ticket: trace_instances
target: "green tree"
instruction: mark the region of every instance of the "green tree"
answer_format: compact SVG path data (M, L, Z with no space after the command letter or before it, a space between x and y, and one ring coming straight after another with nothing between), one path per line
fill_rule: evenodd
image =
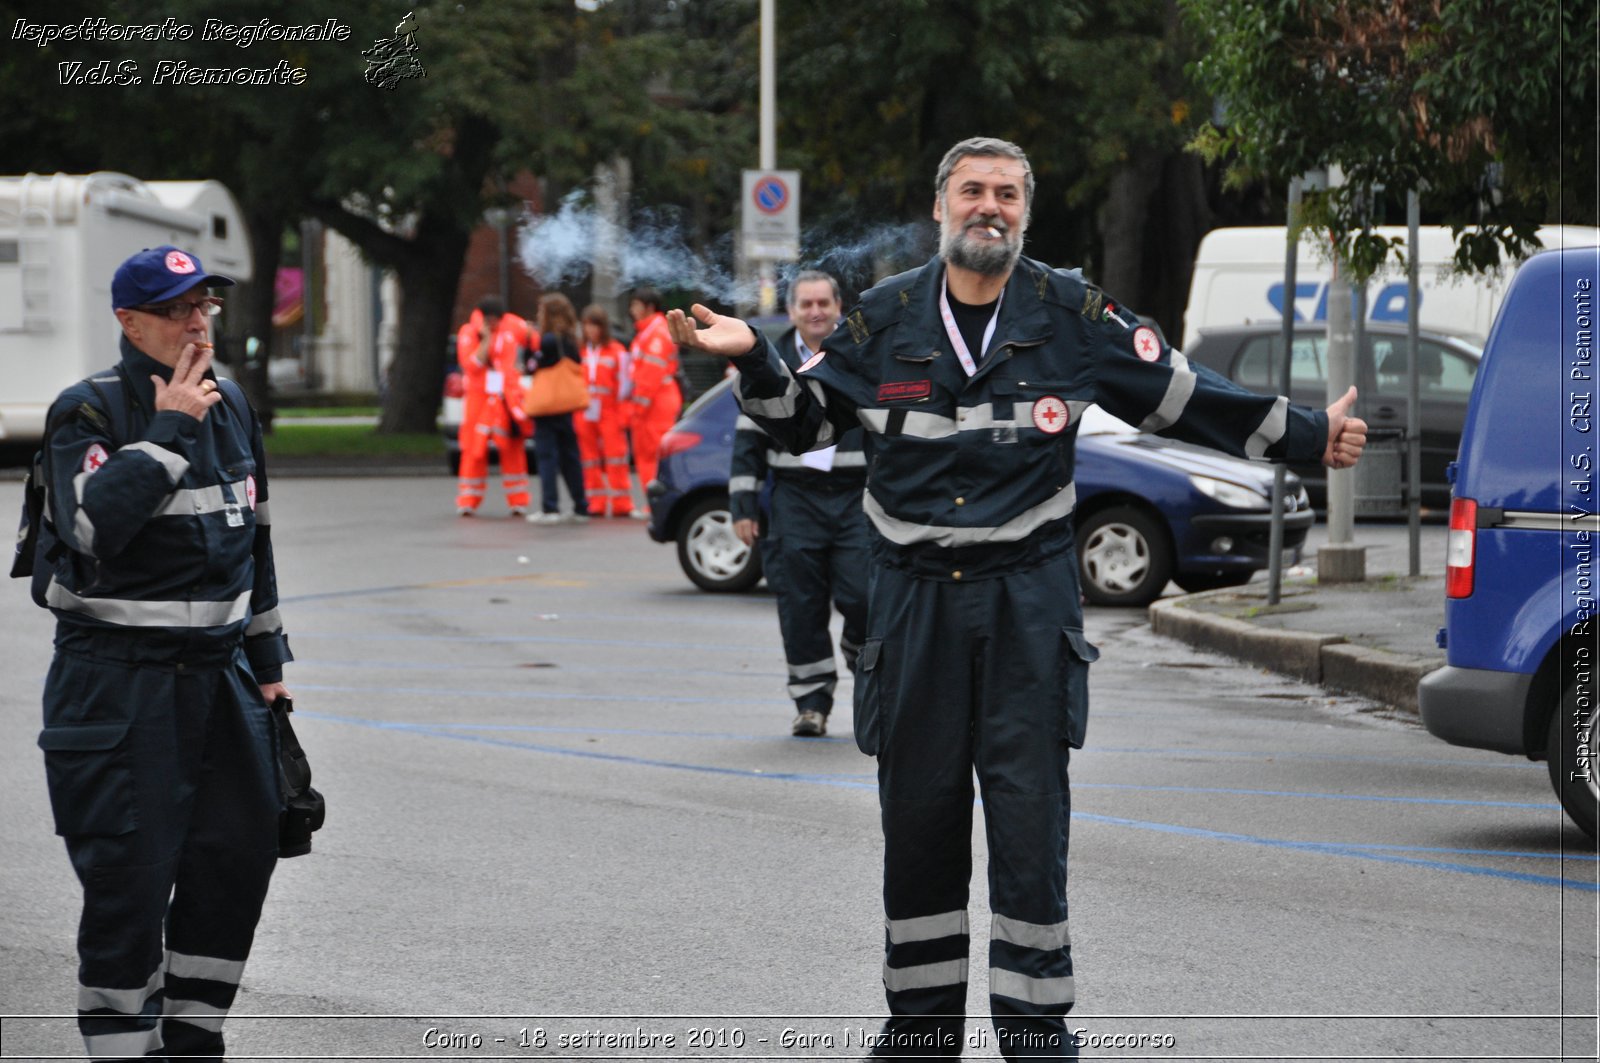
M316 218L355 242L370 261L395 271L402 291L397 353L389 372L380 431L427 431L433 426L442 379L441 362L466 243L488 207L510 205L504 192L509 177L529 169L558 187L587 181L595 161L624 152L644 161L642 189L669 202L704 208L712 182L727 182L728 143L754 120L738 114L705 75L736 7L731 1L689 5L675 18L648 17L652 4L617 5L587 14L567 0L511 0L496 4L423 3L412 9L422 75L385 89L368 82L360 51L391 35L405 8L372 0L339 0L318 6L314 20L335 19L352 30L343 44L258 41L249 46L199 39L135 45L57 41L47 48L13 48L0 72L0 92L30 105L0 114L0 142L30 169L124 169L146 178L213 176L231 187L251 222L261 297L253 303L263 323L270 312L271 282L283 227L304 215ZM57 62L135 55L148 79L158 56L205 67L270 66L282 59L308 72L303 84L284 86L190 85L53 89ZM234 26L260 22L262 10L241 0L173 0L160 14L199 28L209 17ZM64 0L50 18L63 23L101 15L113 23L147 24L155 17L131 2L94 4ZM689 38L696 20L717 33ZM298 16L272 16L279 22L301 24Z
M1206 52L1194 67L1199 80L1223 102L1223 123L1204 132L1195 144L1210 159L1227 161L1233 183L1263 178L1279 183L1309 170L1338 164L1348 180L1339 190L1307 196L1304 224L1329 231L1356 277L1369 276L1393 248L1367 228L1366 190L1383 187L1391 198L1420 188L1429 216L1458 227L1457 266L1471 270L1496 266L1503 251L1517 256L1534 247L1534 229L1542 222L1595 223L1596 39L1600 8L1593 4L1554 4L1541 0L1181 0Z
M1083 265L1107 288L1175 329L1182 312L1193 254L1210 216L1201 166L1182 149L1193 134L1194 114L1203 111L1185 72L1189 39L1172 0L1080 0L1043 4L1021 0L893 1L780 6L780 161L803 169L807 218L843 229L879 221L923 221L932 209L934 172L945 149L965 136L990 135L1010 139L1027 149L1038 183L1027 253L1056 264ZM905 248L898 264L909 265L932 251L927 241Z

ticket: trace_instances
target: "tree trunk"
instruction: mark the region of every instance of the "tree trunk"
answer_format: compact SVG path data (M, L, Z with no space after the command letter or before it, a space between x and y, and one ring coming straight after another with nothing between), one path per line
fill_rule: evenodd
M1150 225L1149 203L1160 180L1163 157L1147 150L1139 150L1111 183L1107 196L1097 215L1102 247L1102 260L1095 282L1115 300L1124 301L1139 313L1150 313L1145 308L1153 296L1146 282L1146 235Z
M434 432L446 368L446 345L451 329L457 282L465 255L467 240L465 234L453 241L454 248L442 248L398 270L401 304L396 354L387 374L382 410L377 429L381 432Z
M1195 154L1180 150L1167 157L1163 167L1161 183L1151 204L1151 223L1147 251L1152 270L1147 271L1151 286L1147 313L1156 318L1171 343L1181 342L1195 259L1201 239L1212 227L1212 215L1206 197L1203 162Z

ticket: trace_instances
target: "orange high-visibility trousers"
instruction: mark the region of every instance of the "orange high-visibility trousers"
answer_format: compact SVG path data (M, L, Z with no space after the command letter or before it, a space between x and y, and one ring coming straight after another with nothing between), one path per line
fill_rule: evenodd
M471 412L477 416L464 416L458 435L461 451L457 503L458 509L475 512L485 497L487 487L488 449L491 438L500 454L500 468L508 509L526 511L530 504L529 482L525 437L510 433L510 418L500 397L486 397L478 409Z
M641 484L645 489L656 476L661 438L674 426L681 410L682 402L675 382L670 382L670 386L658 393L655 401L634 411L631 430L635 463Z
M622 415L613 402L602 405L598 421L588 421L583 410L573 415L584 472L585 488L591 516L629 516L633 507L626 435L622 423Z

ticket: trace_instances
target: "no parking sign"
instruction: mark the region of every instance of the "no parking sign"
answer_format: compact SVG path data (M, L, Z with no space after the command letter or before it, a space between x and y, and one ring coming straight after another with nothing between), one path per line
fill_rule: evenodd
M743 175L743 194L741 200L741 230L746 258L753 260L793 260L798 258L800 173L792 170L744 170Z

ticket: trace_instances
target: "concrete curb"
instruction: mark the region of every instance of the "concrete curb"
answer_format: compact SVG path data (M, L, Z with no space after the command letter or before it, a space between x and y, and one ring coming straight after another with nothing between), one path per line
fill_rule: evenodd
M1441 661L1352 644L1342 635L1277 629L1195 608L1196 604L1231 592L1212 591L1160 600L1149 606L1148 613L1154 633L1330 689L1361 696L1413 714L1417 713L1417 685L1421 678L1441 666Z

